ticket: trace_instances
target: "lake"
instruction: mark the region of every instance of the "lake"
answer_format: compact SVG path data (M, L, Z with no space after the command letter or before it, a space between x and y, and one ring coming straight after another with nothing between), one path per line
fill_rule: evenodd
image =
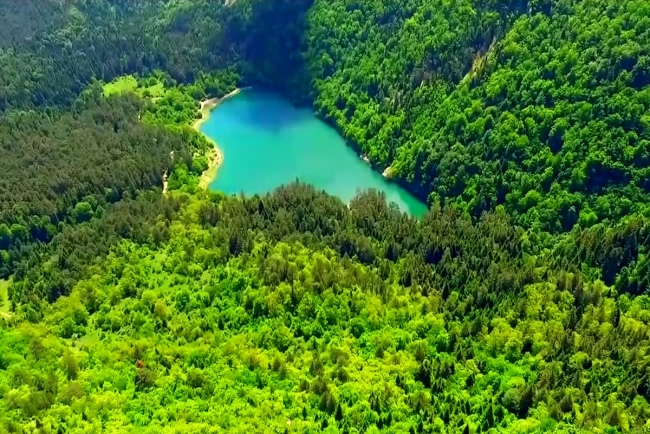
M388 201L397 203L401 210L419 217L427 210L426 205L395 183L388 181L355 153L335 130L317 118L310 109L294 107L288 100L278 95L254 89L248 89L222 102L201 126L201 131L216 141L224 156L224 160L209 188L231 194L263 194L297 180L314 186L338 197L347 204L359 190L374 189L384 192Z

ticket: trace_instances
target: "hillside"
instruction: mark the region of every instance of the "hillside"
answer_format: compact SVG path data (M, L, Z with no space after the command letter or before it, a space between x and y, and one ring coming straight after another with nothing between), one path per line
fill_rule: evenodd
M648 187L648 76L645 70L648 56L648 5L642 0L576 2L572 0L519 1L501 2L466 0L460 3L414 0L406 2L293 1L243 0L227 6L218 2L196 1L123 3L97 0L83 3L73 2L59 31L44 30L0 56L0 108L68 105L94 78L108 81L125 74L146 75L161 68L179 83L192 83L205 72L228 71L241 86L256 84L277 88L298 102L313 105L322 117L337 127L346 139L376 163L431 203L452 204L476 217L502 204L519 225L555 232L613 222L631 214L647 214Z
M648 157L650 96L647 62L650 48L647 21L650 11L646 1L559 1L539 3L507 2L471 2L360 2L354 11L347 2L317 2L310 13L309 48L307 58L314 71L315 105L370 157L410 183L413 188L435 203L454 204L477 217L484 211L503 205L519 225L555 232L568 231L578 222L583 228L602 222L614 222L632 213L648 214L650 161Z
M0 30L0 48L5 48L10 47L18 43L23 42L43 30L55 28L60 25L66 11L66 2L59 0L35 0L27 2L18 2L10 0L0 0L0 20L2 20L3 26Z
M456 0L222 0L24 0L25 8L0 0L0 251L0 433L479 433L646 433L650 428L650 79L648 73L650 6L643 0ZM201 116L200 102L248 85L272 89L314 110L378 168L431 204L431 211L420 220L403 214L376 191L363 192L347 205L307 185L293 184L261 196L229 197L199 187L211 144L191 127Z
M546 252L534 250L523 256L524 233L510 225L506 216L488 215L476 225L452 212L435 210L420 223L388 208L380 195L361 195L349 209L339 201L297 184L262 198L237 199L182 197L179 211L157 217L167 235L160 241L121 241L105 259L90 268L71 293L45 309L38 324L16 321L13 328L0 332L5 398L0 404L6 425L19 427L33 417L46 430L121 432L283 432L481 432L576 432L598 432L612 425L623 431L642 432L650 414L647 396L648 297L619 296L600 282L560 269ZM56 267L25 283L24 291L56 276Z

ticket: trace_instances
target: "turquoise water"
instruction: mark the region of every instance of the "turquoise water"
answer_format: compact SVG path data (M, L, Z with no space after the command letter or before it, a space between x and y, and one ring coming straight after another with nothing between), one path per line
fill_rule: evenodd
M427 209L425 205L397 184L389 182L379 173L358 157L337 132L319 119L308 109L296 108L287 100L275 94L249 89L225 101L213 111L201 128L202 132L215 140L224 154L224 160L210 188L230 194L262 194L297 180L310 184L340 198L346 203L359 191L371 188L385 192L388 202L395 202L401 210L420 217Z

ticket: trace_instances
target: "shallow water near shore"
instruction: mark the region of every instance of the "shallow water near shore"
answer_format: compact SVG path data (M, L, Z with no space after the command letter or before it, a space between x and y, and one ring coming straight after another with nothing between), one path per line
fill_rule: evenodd
M294 107L289 101L278 95L255 89L248 89L222 102L201 126L201 131L216 142L223 153L224 159L217 176L210 185L210 189L232 194L264 194L282 185L298 180L312 185L338 197L346 203L359 191L372 188L384 192L389 202L394 202L405 212L419 217L427 210L426 206L402 187L386 179L358 156L335 130L320 120L308 109Z

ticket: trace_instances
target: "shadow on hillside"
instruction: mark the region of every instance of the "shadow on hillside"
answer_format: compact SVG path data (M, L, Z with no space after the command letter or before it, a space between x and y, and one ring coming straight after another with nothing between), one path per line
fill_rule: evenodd
M309 103L309 89L310 81L302 54L302 43L306 28L306 15L314 0L278 0L274 1L258 0L236 2L233 7L248 8L244 14L246 21L229 30L230 37L236 37L243 45L245 54L244 79L246 85L260 86L280 92L289 97L296 103Z

